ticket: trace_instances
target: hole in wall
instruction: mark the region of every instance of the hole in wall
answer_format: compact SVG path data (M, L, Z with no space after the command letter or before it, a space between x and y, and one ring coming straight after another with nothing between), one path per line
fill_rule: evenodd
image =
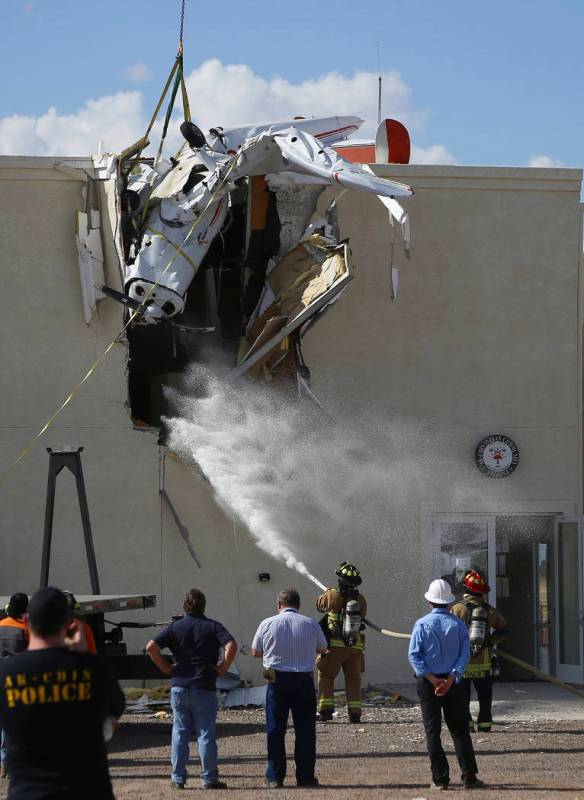
M280 245L280 226L275 195L264 186L266 208L263 227L253 227L253 219L248 220L248 213L255 213L249 206L249 185L246 180L230 194L230 210L220 235L216 236L189 288L183 313L156 325L133 325L127 332L129 345L128 368L128 388L130 415L135 425L161 428L161 417L172 413L170 402L164 391L165 387L179 388L182 375L191 363L209 363L210 359L224 359L226 364L235 365L240 339L244 335L247 322L261 295L269 259L278 252ZM172 303L168 301L164 310L170 315Z

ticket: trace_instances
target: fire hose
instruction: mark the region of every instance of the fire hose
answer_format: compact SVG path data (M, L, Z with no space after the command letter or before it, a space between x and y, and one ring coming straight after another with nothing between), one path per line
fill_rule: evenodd
M550 682L559 686L583 699L584 699L584 693L557 678L534 667L520 659L498 649L498 655L511 663L523 668L544 680Z
M367 619L363 618L363 623L380 634L394 638L407 639L411 638L410 634L396 632L388 630L379 626Z
M511 663L524 669L543 680L550 682L584 699L584 693L557 678L534 667L526 662L499 649L498 652L499 656ZM363 617L362 622L367 626L378 633L392 638L403 639L410 639L412 635L405 633L395 632L382 627ZM326 587L314 576L308 573L307 577L314 583L321 588L326 591Z
M570 692L583 699L584 699L584 693L555 677L536 668L524 661L499 649L498 650L498 655L509 662L530 672L541 679L552 683ZM410 634L394 632L383 628L379 626L367 619L363 618L363 623L380 634L394 638L407 639L411 639Z

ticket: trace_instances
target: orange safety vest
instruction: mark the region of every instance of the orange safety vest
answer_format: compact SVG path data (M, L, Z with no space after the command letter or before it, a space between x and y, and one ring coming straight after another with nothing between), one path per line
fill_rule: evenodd
M14 655L27 649L29 640L28 627L24 620L8 616L0 621L0 658L5 658Z

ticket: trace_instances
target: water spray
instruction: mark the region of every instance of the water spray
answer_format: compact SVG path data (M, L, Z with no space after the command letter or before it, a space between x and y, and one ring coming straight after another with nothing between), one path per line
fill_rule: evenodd
M201 369L192 372L188 381L188 395L175 397L181 415L167 421L170 448L191 463L196 463L209 481L221 506L244 524L259 547L271 556L302 575L324 592L327 588L293 552L289 543L293 540L298 553L314 552L314 530L334 530L337 537L342 530L360 531L374 537L390 511L388 499L407 491L413 472L406 471L402 460L398 473L385 458L386 447L379 448L382 430L375 431L375 440L363 438L363 431L334 427L322 427L322 417L313 419L309 408L287 402L271 389L264 391L260 387L230 386ZM582 697L581 692L515 657L500 651L502 657L536 675ZM410 634L391 631L363 618L368 627L382 635L398 639L410 639Z
M359 430L322 425L322 416L313 408L290 403L272 389L264 390L259 386L229 385L202 368L191 371L187 395L173 395L181 416L166 420L169 433L168 445L176 453L197 464L211 484L219 504L243 523L259 547L309 580L322 591L328 590L297 555L314 550L314 530L333 530L338 538L343 529L376 535L388 513L388 485L395 495L406 488L407 477L402 487L403 467L398 474L385 457L385 448L379 448ZM387 630L365 619L364 623L381 635L407 640L410 635Z
M324 591L326 591L328 587L327 587L322 583L314 576L311 574L307 572L305 575L309 580L319 588Z

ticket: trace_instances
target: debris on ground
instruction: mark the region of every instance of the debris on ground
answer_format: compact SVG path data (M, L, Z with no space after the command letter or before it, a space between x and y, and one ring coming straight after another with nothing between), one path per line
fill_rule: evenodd
M429 798L430 771L419 706L390 702L386 705L372 704L364 709L361 726L350 725L343 707L333 722L317 724L317 772L322 788L318 789L319 800L371 800ZM492 733L473 738L481 777L490 786L472 793L474 800L514 800L584 800L584 758L581 745L582 724L580 720L551 721L496 724ZM152 797L171 800L176 795L170 787L170 764L171 718L126 714L109 747L109 760L115 795L118 800ZM218 791L218 798L247 799L252 791L264 797L265 747L265 713L263 709L219 709L217 730L221 777L230 787L224 794ZM314 790L295 788L293 763L294 733L290 727L287 737L287 750L290 758L285 786L277 792L277 800L301 800L313 795ZM445 729L443 740L451 768L452 788L458 797L464 798L451 741ZM199 764L195 761L197 749L195 744L192 749L187 790L198 791Z
M153 709L164 711L170 709L171 701L170 695L171 685L166 685L149 688L124 688L126 699L126 713L131 714L148 714L151 718ZM252 708L265 707L267 686L261 686L245 685L244 681L239 681L240 686L235 683L228 684L232 687L228 691L218 688L217 692L219 708Z

